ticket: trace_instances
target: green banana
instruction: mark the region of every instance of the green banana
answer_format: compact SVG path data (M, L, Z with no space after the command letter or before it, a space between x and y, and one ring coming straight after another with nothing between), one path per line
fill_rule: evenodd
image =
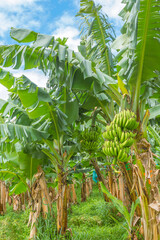
M128 143L128 139L126 140L120 145L122 147L120 148L126 147L127 143Z
M135 139L131 138L127 140L129 141L128 142L126 146L129 147L133 145L134 141L134 140Z
M136 130L139 125L139 123L135 121L133 128L133 131L135 128Z
M121 157L120 159L119 157L119 161L125 161L126 157L127 159L127 155L124 150L123 153Z
M126 162L128 162L131 158L131 156L129 156L128 158L127 156Z
M120 149L119 153L118 154L118 159L120 159L121 158L123 153L123 149Z
M134 130L134 128L136 121L134 117L133 119L132 117L131 122L130 130Z
M124 142L125 133L123 132L122 132L120 140L121 143Z
M114 137L112 134L112 131L110 131L112 130L108 131L108 135L109 135L111 140L115 138Z
M113 166L114 165L117 163L117 159L115 157L112 162Z
M108 124L106 127L106 131L109 131L110 127Z
M110 152L113 157L114 155L113 148L111 146L110 148Z
M117 149L118 148L114 147L114 153L116 157L117 155Z
M125 112L124 110L123 115L122 127L124 127L127 120L126 114L126 110Z
M119 123L120 127L123 127L123 116L121 116L120 119Z
M102 135L105 140L106 138L106 132L102 132L104 133Z
M114 136L114 139L117 135L116 131L113 127L112 131L112 135Z
M128 109L126 112L126 116L128 120L131 116L131 113Z
M131 117L130 119L128 119L126 123L125 128L130 129L132 125L133 120L132 119Z

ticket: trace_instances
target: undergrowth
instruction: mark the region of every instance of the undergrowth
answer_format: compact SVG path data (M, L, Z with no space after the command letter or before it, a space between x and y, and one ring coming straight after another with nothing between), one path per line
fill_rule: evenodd
M29 210L16 212L13 211L13 206L11 206L7 205L7 211L5 215L6 216L0 216L0 240L28 240L28 237L30 232L30 228L27 227L27 225L29 217Z
M64 239L73 240L112 240L126 240L126 232L122 225L124 225L124 219L118 212L112 203L108 203L104 202L103 198L103 194L99 192L97 185L94 185L93 191L91 195L86 202L80 203L80 189L77 194L79 201L78 205L72 205L68 212L68 226L67 237ZM24 212L13 212L12 207L8 206L7 208L7 212L5 216L0 216L0 240L25 240L29 239L30 226L28 229L27 225L29 214L29 209ZM40 218L37 226L37 235L36 240L60 240L64 238L56 234L56 221L50 215L46 221ZM112 216L117 219L118 224L113 220ZM56 207L54 203L53 209L55 210Z

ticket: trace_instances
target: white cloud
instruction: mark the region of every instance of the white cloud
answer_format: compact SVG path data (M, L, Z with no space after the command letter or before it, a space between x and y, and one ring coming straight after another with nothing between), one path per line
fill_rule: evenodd
M58 28L53 32L53 34L55 37L56 38L60 37L61 38L65 37L68 38L67 43L67 45L71 48L69 49L77 50L77 47L79 44L80 43L79 32L77 28L72 26L62 26Z
M47 76L45 76L43 72L37 69L27 70L15 70L10 68L6 69L8 68L5 69L9 71L16 77L19 77L23 75L24 75L29 78L29 79L40 87L44 87L46 86L47 78L48 80Z
M8 93L6 88L0 84L0 99L2 99L7 100L8 96Z
M13 25L13 20L11 16L10 19L6 13L0 13L0 24L1 22L0 27L0 36L2 36L3 37L5 32Z
M37 69L32 69L34 70L11 70L11 71L15 77L19 77L23 75L25 75L27 77L36 84L40 87L44 87L46 86L47 78L48 80L47 76L44 75L44 73Z
M19 11L21 7L27 7L34 4L35 2L36 4L36 0L6 0L4 1L0 1L0 8L3 9L7 9L8 12Z
M12 27L30 28L34 27L38 27L40 26L40 22L36 20L35 19L35 15L38 13L43 11L40 5L37 4L37 0L0 0L0 36L3 37L4 37L5 33Z
M79 8L80 8L80 0L73 0L74 5Z
M76 26L75 19L76 18L70 15L66 12L57 20L56 25L56 27L52 34L57 38L59 37L61 38L65 37L68 38L67 44L71 49L76 50L77 50L77 46L78 46L80 42L79 31L77 27Z
M118 21L120 17L118 15L124 6L125 5L121 3L121 0L95 0L95 3L97 3L101 5L102 5L103 8L101 9L111 18L118 19Z
M54 29L53 34L57 39L57 37L64 38L62 37L67 37L68 39L67 43L71 49L77 50L77 46L79 45L80 41L78 26L75 22L76 20L76 18L70 15L66 12L57 20L55 31ZM102 8L103 12L107 14L112 22L113 22L115 26L118 31L122 24L121 18L118 15L124 6L125 5L121 3L121 0L95 0L95 3L98 4L102 5ZM78 0L73 0L73 3L79 8L80 1ZM118 34L120 33L118 32L117 32Z

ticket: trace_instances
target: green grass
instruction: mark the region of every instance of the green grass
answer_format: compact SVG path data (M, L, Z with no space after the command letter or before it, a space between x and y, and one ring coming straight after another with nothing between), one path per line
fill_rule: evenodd
M72 229L73 235L74 240L79 240L83 239L88 240L95 240L99 239L104 240L122 240L127 239L123 236L126 232L122 227L123 222L123 218L119 216L119 214L113 204L104 202L103 197L103 195L98 191L98 187L95 186L93 191L91 195L87 200L87 202L80 203L79 205L76 205L72 207L72 213L69 217L68 225ZM119 224L116 224L114 220L113 221L112 216L118 220Z
M13 209L13 206L8 206L7 204L7 214L6 212L5 216L0 216L0 240L27 240L30 232L30 228L27 227L27 225L29 217L29 212L27 209L25 212L21 211L19 212L15 212L11 209Z
M69 211L68 218L68 228L71 229L72 236L67 239L78 240L115 240L124 240L127 238L125 236L126 232L122 226L124 219L121 217L112 203L106 203L104 202L102 193L99 192L97 185L94 185L93 191L91 195L86 202L80 203L80 189L77 194L79 202L77 205L73 205ZM30 230L27 226L28 219L29 215L29 211L21 212L17 213L12 211L12 207L7 206L7 212L5 216L0 216L0 240L24 240L28 239L29 234ZM49 219L45 222L40 219L38 229L38 233L37 240L57 240L63 238L55 236L56 229L56 225L54 219ZM112 218L112 216L118 220L118 225ZM55 210L55 203L53 207Z

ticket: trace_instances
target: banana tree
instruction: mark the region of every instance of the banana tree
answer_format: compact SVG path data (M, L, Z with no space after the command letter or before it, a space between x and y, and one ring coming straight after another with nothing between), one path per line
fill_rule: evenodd
M20 141L22 144L36 142L40 144L42 152L49 158L57 172L58 178L58 188L57 211L57 229L60 234L65 234L67 227L67 166L68 162L74 153L74 147L66 141L72 133L70 127L77 118L78 116L78 106L77 101L63 86L57 95L57 89L50 91L50 93L43 89L39 88L27 78L23 76L19 78L15 78L7 72L2 70L5 75L4 82L9 82L10 88L12 85L12 98L16 98L16 102L10 101L6 102L1 100L2 120L0 126L0 130L2 137L2 146L6 141L13 142ZM12 117L10 122L5 121L3 115L11 113ZM11 120L16 116L14 123ZM18 103L21 103L21 108ZM14 78L14 85L12 81ZM25 120L24 114L26 116Z
M93 103L92 107L100 106L105 114L108 121L112 121L115 113L118 109L117 105L120 106L123 98L127 100L126 103L127 108L134 111L140 124L137 132L137 136L134 150L137 160L136 171L138 179L137 183L143 180L145 187L145 180L142 176L145 168L145 176L148 177L150 169L142 166L145 161L152 158L150 146L145 139L144 135L148 119L156 117L159 113L159 104L152 108L149 104L149 99L154 90L152 84L157 82L158 77L157 74L159 70L159 37L158 33L159 13L159 3L156 1L151 1L138 0L133 2L125 1L125 8L120 12L125 23L122 29L122 35L111 45L119 51L116 57L117 60L118 84L108 67L101 69L95 62L90 60L84 53L84 47L77 53L72 51L56 42L53 36L45 36L28 30L16 29L11 29L11 37L17 41L23 43L33 42L31 46L22 45L2 46L0 49L1 59L1 64L5 67L11 66L18 69L24 61L25 69L37 67L50 75L48 84L52 89L56 85L61 86L66 85L67 89L71 89L73 94L78 97L77 91L86 93L86 97L83 106L85 106L86 101ZM139 185L142 198L141 204L143 211L145 222L144 221L146 238L151 238L152 233L150 234L149 220L147 216L147 211L144 206L144 202L150 201L148 197L149 193L143 191L144 188ZM91 14L93 8L101 34L103 29L97 17L97 11L92 1L81 1L82 5L88 4L88 10L82 9L81 14ZM7 85L3 74L1 74L1 83ZM96 21L93 21L89 32L95 28L94 24ZM108 52L104 47L105 57L106 60ZM101 39L102 35L97 34L95 40L97 40L97 36ZM67 70L67 78L62 74ZM154 170L154 162L149 160L151 164ZM110 114L110 108L115 110ZM146 107L150 110L145 112ZM103 73L103 69L108 72ZM142 148L146 156L142 153ZM131 190L133 185L131 180ZM121 92L121 94L118 89L118 85ZM96 100L94 104L92 99ZM146 95L149 90L150 94ZM110 101L111 98L115 101ZM103 40L103 47L105 45Z
M46 156L41 150L42 147L39 139L35 137L35 132L30 125L31 121L30 122L28 116L25 112L23 107L20 103L19 99L13 100L8 101L0 100L1 124L1 146L0 151L2 155L3 159L0 172L1 176L6 179L11 181L10 194L20 194L28 191L29 196L29 200L28 205L30 209L30 213L29 222L31 225L30 238L32 239L36 232L36 223L41 213L42 213L45 218L50 211L51 214L51 203L43 171L40 166L47 164ZM44 133L43 138L49 136Z
M43 71L44 73L49 75L47 86L55 92L55 96L59 97L62 102L66 100L66 104L61 104L60 109L70 117L68 117L69 123L74 119L78 119L78 114L77 101L80 105L79 110L81 119L86 111L94 110L94 107L102 107L107 117L110 119L114 116L109 113L108 103L110 108L113 104L113 101L106 96L106 93L101 93L102 84L106 92L108 87L107 84L109 83L113 91L119 96L118 90L114 88L115 80L98 69L97 65L92 72L92 63L84 58L80 53L75 53L55 40L53 36L50 36L38 34L32 31L21 29L12 29L11 34L12 38L19 42L24 43L33 42L33 44L29 46L21 46L16 44L11 46L2 46L0 51L2 59L1 63L4 67L11 66L15 69L19 68L22 64L24 62L25 69L29 69L37 67ZM1 72L1 83L10 89L12 85L8 85L3 70ZM71 118L70 111L71 107L74 110ZM75 97L74 101L72 101L74 95ZM54 91L57 87L57 92Z
M148 205L157 200L159 193L154 179L151 179L151 186L147 186L146 180L150 178L150 172L155 173L155 165L150 148L150 144L145 139L146 128L148 120L154 116L159 115L159 106L157 101L156 106L146 111L145 106L149 99L150 95L149 91L153 94L154 92L151 86L152 81L154 84L157 80L158 76L160 58L159 53L160 48L159 39L159 31L158 27L160 20L159 9L160 11L160 4L156 1L139 1L131 2L127 0L124 8L120 14L125 22L125 23L122 29L122 35L113 43L112 47L116 48L119 52L117 57L118 61L117 65L118 67L118 73L121 79L126 82L126 86L130 99L130 109L136 113L138 121L140 122L139 128L137 132L137 140L134 146L134 150L137 161L136 169L134 169L138 180L137 184L140 191L143 220L145 239L155 239L158 235L158 229L153 230L149 219L151 219L152 215L151 210ZM141 175L145 173L145 178ZM146 92L149 93L147 97ZM143 184L143 190L141 189Z
M135 144L133 146L137 161L136 169L133 169L134 174L130 178L124 166L122 169L123 170L128 183L130 182L130 187L127 183L131 195L133 192L133 176L137 171L137 184L136 188L139 189L139 193L141 196L141 203L145 236L146 239L152 239L153 235L157 239L158 231L155 227L153 231L149 218L153 215L152 210L148 207L150 202L157 201L159 194L156 181L152 178L151 183L151 192L149 187L146 183L149 178L150 181L150 172L152 171L156 173L155 166L151 152L150 145L146 140L146 127L149 119L154 118L160 114L160 105L158 104L159 78L159 65L160 59L159 52L160 48L159 39L159 30L158 26L160 21L160 17L159 13L160 7L158 1L150 1L138 0L133 2L125 1L125 8L119 13L125 23L122 29L122 35L115 40L110 46L118 51L117 55L114 60L117 62L117 70L118 86L124 98L118 98L121 102L120 110L127 108L136 113L137 120L139 121L139 127L137 130L137 135ZM102 26L97 15L97 9L93 1L87 0L81 0L81 8L78 15L80 15L83 19L83 28L84 26L88 29L88 38L92 37L92 47L96 42L105 49L102 44L105 34L104 28ZM153 94L157 100L152 105L151 98ZM118 105L120 105L113 94L112 97ZM97 32L101 32L101 37L97 38ZM112 92L110 85L108 85L109 89L108 94ZM91 46L86 44L86 49L91 49ZM106 69L109 63L105 62ZM106 57L107 52L104 53L103 57ZM135 201L135 197L133 197L131 201ZM145 186L146 191L141 188ZM141 175L145 174L145 178Z

